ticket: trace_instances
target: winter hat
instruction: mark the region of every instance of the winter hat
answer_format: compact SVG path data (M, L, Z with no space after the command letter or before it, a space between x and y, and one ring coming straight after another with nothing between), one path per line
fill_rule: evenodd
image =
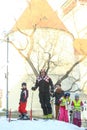
M46 70L45 69L41 69L40 74L41 76L41 72L45 72L45 76L46 74Z
M24 82L23 81L22 86L26 86L26 82Z
M75 98L79 98L79 94L77 92L75 95Z
M70 93L69 92L65 92L64 95L65 97L68 96L70 97Z

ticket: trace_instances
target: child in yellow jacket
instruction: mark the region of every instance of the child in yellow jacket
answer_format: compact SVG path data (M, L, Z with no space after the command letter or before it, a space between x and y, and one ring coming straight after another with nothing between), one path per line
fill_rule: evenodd
M65 93L64 95L65 96L60 99L60 104L59 115L58 120L62 121L69 122L68 110L68 106L70 103L70 94L69 93Z
M77 126L81 127L81 110L83 110L83 103L79 98L79 94L76 93L75 95L75 99L73 100L71 104L73 112L73 124L77 125Z

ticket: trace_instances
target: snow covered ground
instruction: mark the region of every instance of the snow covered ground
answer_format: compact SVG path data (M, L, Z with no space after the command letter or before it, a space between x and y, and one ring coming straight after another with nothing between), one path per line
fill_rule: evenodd
M0 130L86 130L84 128L80 128L72 124L59 121L55 120L45 120L47 121L43 120L39 119L40 120L35 121L37 120L31 120L33 121L29 120L18 120L10 121L10 122L4 117L0 117Z

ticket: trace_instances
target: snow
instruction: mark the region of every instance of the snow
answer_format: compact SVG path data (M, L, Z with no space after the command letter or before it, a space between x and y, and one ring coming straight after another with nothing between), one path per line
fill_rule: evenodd
M7 119L8 118L2 117L0 117L0 130L86 130L83 128L79 128L79 127L69 123L61 122L63 121L51 120L41 120L43 119L35 120L31 120L33 121L29 120L18 120L14 119L14 120L9 122Z

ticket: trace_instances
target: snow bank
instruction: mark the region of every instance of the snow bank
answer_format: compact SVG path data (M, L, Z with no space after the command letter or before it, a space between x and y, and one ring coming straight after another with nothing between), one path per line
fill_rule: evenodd
M84 128L80 128L72 124L59 121L55 120L49 120L43 121L45 120L40 120L40 119L36 121L37 120L31 120L33 121L27 120L16 120L9 122L8 121L6 118L0 118L0 130L86 130Z

